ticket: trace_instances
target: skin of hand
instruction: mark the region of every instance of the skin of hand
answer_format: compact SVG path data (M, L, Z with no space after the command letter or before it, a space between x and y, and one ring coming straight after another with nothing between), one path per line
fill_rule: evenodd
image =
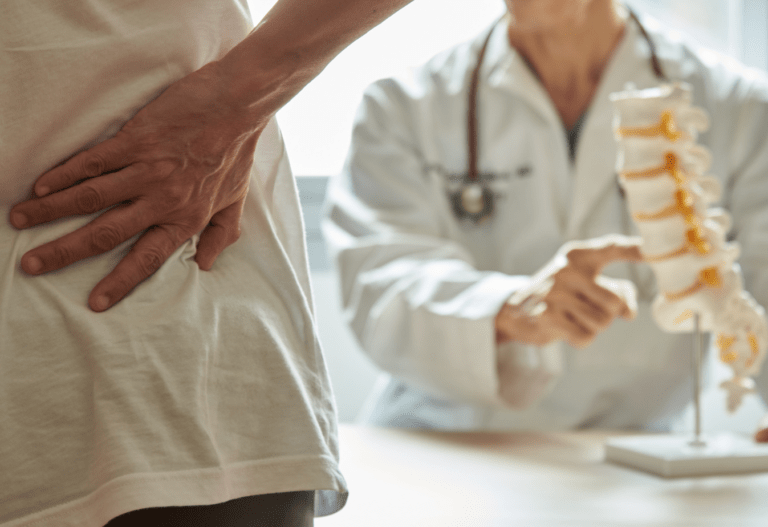
M183 242L200 232L196 261L201 269L210 270L217 256L240 236L240 220L248 187L254 152L259 135L272 116L326 66L342 49L411 0L279 0L254 30L219 61L212 62L169 86L159 97L144 107L112 138L82 152L40 176L34 186L34 197L11 208L9 222L20 230L69 216L106 211L84 227L22 255L21 268L28 274L39 275L103 253L140 233L129 253L90 293L88 304L96 312L108 309L154 273Z
M640 238L612 235L583 241L569 242L563 245L551 261L532 277L528 286L515 293L501 309L495 319L497 342L501 343L510 340L541 346L562 340L577 348L585 348L618 317L631 321L636 315L637 304L635 287L628 281L608 278L600 274L603 267L615 261L641 262Z
M759 443L768 443L768 413L760 421L758 426L758 430L755 435L755 441Z
M238 239L241 214L247 190L255 146L261 129L245 118L235 105L226 102L214 65L209 65L173 84L156 99L141 110L113 137L71 159L41 176L34 186L37 197L16 205L11 211L11 224L18 228L26 228L67 216L93 213L112 207L85 226L59 239L36 248L22 256L21 265L25 272L36 275L62 268L79 260L106 252L139 233L144 232L123 260L92 291L88 302L94 311L103 311L122 298L139 283L155 272L184 241L201 231L196 260L201 269L208 270L223 249Z

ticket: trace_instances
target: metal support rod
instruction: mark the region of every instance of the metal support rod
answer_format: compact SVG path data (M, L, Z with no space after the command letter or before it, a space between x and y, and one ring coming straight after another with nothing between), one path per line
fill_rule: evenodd
M692 446L701 446L705 444L701 437L701 410L702 360L702 338L700 324L700 316L697 312L694 316L693 347L693 358L692 362L693 374L693 398L695 425L694 439L690 442Z

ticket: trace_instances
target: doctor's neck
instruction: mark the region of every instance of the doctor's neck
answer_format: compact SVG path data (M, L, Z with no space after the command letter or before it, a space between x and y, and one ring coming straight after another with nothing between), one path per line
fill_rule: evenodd
M508 11L508 32L510 44L528 63L549 95L566 128L571 129L582 114L587 110L596 91L603 73L623 35L627 16L626 9L612 0L506 0Z

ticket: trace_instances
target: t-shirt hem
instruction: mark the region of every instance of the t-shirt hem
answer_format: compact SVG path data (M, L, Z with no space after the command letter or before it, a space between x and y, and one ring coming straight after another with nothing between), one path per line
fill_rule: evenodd
M130 474L109 481L89 494L78 499L1 523L0 527L48 527L53 524L59 527L102 527L113 518L134 510L159 507L210 505L248 496L273 493L315 490L315 516L323 516L335 513L345 505L348 493L344 479L339 470L336 460L328 456L291 456L263 461L238 463L225 466L175 472Z

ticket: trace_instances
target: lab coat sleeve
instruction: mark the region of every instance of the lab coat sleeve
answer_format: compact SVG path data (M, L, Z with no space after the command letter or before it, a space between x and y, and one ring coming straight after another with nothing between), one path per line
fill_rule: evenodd
M369 88L357 116L349 155L342 174L331 182L327 195L323 230L339 272L344 310L352 329L363 349L381 368L432 393L454 399L490 404L501 404L494 326L494 318L505 301L528 280L528 276L512 276L497 272L478 270L471 254L460 244L448 238L446 223L451 220L442 197L426 176L416 128L419 124L411 98L398 93L393 84L382 81ZM533 377L527 388L518 386L518 391L528 403L544 390L541 377ZM524 358L536 355L528 346L519 346L517 364L525 364ZM516 351L507 346L503 356L509 364Z
M734 86L731 96L730 115L713 115L713 122L725 122L730 124L719 131L726 137L718 138L730 145L728 165L733 169L726 180L723 203L732 215L733 223L730 237L738 242L741 248L740 264L743 272L745 287L764 308L768 309L768 80L762 75L756 74L751 83L744 79ZM768 361L757 378L757 382L765 400L768 401Z

